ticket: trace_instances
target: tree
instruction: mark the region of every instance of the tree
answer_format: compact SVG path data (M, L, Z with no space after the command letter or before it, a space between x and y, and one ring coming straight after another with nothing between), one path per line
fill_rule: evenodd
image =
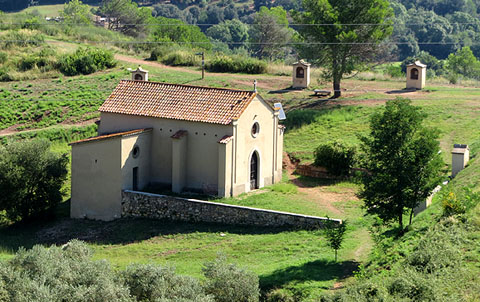
M24 220L44 214L52 210L56 205L62 201L62 194L61 189L66 178L68 159L66 154L61 155L51 152L49 142L44 140L35 140L33 141L12 143L4 147L0 147L0 193L0 211L5 211L8 218L13 221Z
M304 0L304 12L294 14L295 22L301 24L307 24L311 26L300 26L299 31L300 36L306 44L302 44L299 49L301 55L314 63L326 67L323 76L333 82L334 98L341 97L340 86L342 78L361 68L367 63L373 61L381 48L380 43L392 34L392 18L393 14L387 0Z
M88 5L84 4L79 0L71 0L69 3L65 3L63 11L61 14L64 18L66 23L77 24L92 24L92 14Z
M335 250L335 262L337 262L337 253L338 249L340 249L343 242L347 226L347 221L345 220L341 223L335 222L332 220L328 219L325 223L325 230L324 230L328 243L331 248Z
M233 42L229 44L230 48L236 48L244 45L241 45L248 40L248 27L239 20L228 20L223 23L211 26L207 30L205 34L214 40L219 41L226 43Z
M151 9L147 8L138 8L138 4L130 0L103 0L99 9L99 12L107 18L109 29L117 30L127 35L134 36L139 36L145 33L146 25L152 17Z
M464 75L462 76L473 78L480 78L480 62L474 55L470 48L471 47L466 46L453 55L453 53L449 55L446 61L446 66L448 70L454 73Z
M407 99L388 100L384 111L373 114L370 123L370 136L361 137L363 151L366 157L363 164L368 173L364 173L362 180L363 188L359 194L364 200L366 210L370 214L376 214L385 222L397 220L403 230L403 216L406 211L410 211L410 224L412 219L413 210L419 203L427 198L441 179L440 172L442 165L442 160L439 153L438 133L433 129L429 129L422 126L422 122L426 116Z
M179 20L166 18L162 17L158 17L154 19L154 24L162 25L163 24L169 24L169 26L154 26L149 38L151 41L166 42L179 42L191 47L198 47L206 49L212 48L209 39L201 31L199 27L195 26L185 26L185 22ZM197 44L190 42L198 42Z
M274 7L269 9L265 7L261 7L260 11L255 14L254 20L250 30L250 42L252 43L251 47L255 55L261 58L265 58L274 59L279 57L283 52L284 47L290 40L293 34L292 30L288 28L287 12L281 7Z

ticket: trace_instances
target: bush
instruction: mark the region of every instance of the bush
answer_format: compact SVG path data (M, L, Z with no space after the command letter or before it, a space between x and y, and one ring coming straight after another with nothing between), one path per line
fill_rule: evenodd
M66 75L71 76L81 74L90 74L95 72L99 70L102 70L116 66L116 62L114 59L113 53L107 50L96 48L79 48L75 53L62 56L59 62L60 71Z
M7 53L3 52L0 52L0 64L2 64L6 62L8 58L8 57Z
M129 296L128 289L121 284L116 275L105 261L95 261L91 260L92 253L84 243L74 240L62 247L54 247L46 248L39 245L35 246L30 250L21 249L11 261L0 264L0 301L22 301L39 302L44 301L61 302L95 301L107 301L134 302ZM3 286L6 290L9 299L1 300L1 297L5 295L2 291Z
M174 268L156 266L155 265L134 265L130 266L122 273L125 283L130 290L130 294L138 301L151 301L174 302L187 302L191 301L198 302L214 302L213 297L206 295L203 289L197 280L191 277L176 275Z
M334 142L330 144L324 144L317 147L314 153L315 160L314 165L318 166L322 166L326 168L328 172L339 176L343 176L348 175L350 170L355 162L355 154L356 152L354 147L348 146L340 142Z
M270 291L266 296L266 302L295 302L295 300L292 293L289 291L285 289L277 289Z
M4 67L0 67L0 81L11 81L12 79L12 78L9 73L10 71L7 67L3 66Z
M190 51L179 50L170 53L162 57L159 61L166 65L175 66L195 66L200 64L201 60L199 56L195 55L196 54Z
M384 72L394 78L400 78L405 76L402 70L401 66L397 65L389 64L386 68Z
M255 302L259 301L259 281L258 276L242 269L233 264L227 264L225 256L218 256L216 260L212 262L206 263L202 270L206 278L205 289L206 293L214 296L216 302Z
M67 171L68 158L66 154L60 155L50 151L50 143L45 140L34 140L25 142L15 142L0 148L0 193L0 210L4 210L8 218L13 221L23 220L43 215L52 211L56 205L62 201L62 195L61 188L67 176Z
M463 214L465 211L465 207L457 197L455 193L451 192L448 195L443 197L442 202L443 212L445 216L449 216L457 214Z
M259 74L267 72L267 62L256 59L247 57L237 56L216 55L213 59L206 63L206 69L213 72L227 72L240 73Z
M35 30L21 29L22 30L9 31L4 35L0 36L0 41L4 41L2 44L4 48L8 48L12 46L18 46L22 47L31 46L38 46L44 43L45 39L44 35Z

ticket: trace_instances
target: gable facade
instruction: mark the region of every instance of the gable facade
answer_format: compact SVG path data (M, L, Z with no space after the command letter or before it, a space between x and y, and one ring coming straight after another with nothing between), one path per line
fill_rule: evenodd
M233 196L280 181L282 174L283 130L278 123L278 113L255 92L135 81L122 81L109 98L101 107L101 120L96 138L72 143L72 205L71 216L75 218L113 219L121 216L121 190L143 190L148 186L169 190L180 193L186 191L197 192L225 197ZM257 160L252 168L252 158ZM255 124L256 131L251 132Z

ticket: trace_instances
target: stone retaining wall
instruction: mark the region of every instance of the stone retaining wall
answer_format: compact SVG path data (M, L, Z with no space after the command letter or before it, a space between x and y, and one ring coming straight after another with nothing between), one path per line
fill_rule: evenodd
M327 218L260 209L205 201L139 192L125 190L122 194L122 217L142 217L192 222L202 222L241 225L276 227L288 227L306 229L311 229L322 228ZM342 221L337 219L330 219L338 223L342 223Z

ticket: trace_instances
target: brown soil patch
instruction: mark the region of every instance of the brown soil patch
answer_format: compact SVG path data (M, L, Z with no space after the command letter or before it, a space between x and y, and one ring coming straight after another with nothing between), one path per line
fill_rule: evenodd
M342 192L330 192L326 191L325 186L309 187L302 183L294 174L296 168L296 164L291 160L287 153L284 153L283 160L283 165L286 170L288 174L289 180L298 187L298 191L305 194L308 200L324 208L333 213L341 215L344 212L333 205L339 202L344 202L352 200L358 200L355 194L352 190L345 190Z

